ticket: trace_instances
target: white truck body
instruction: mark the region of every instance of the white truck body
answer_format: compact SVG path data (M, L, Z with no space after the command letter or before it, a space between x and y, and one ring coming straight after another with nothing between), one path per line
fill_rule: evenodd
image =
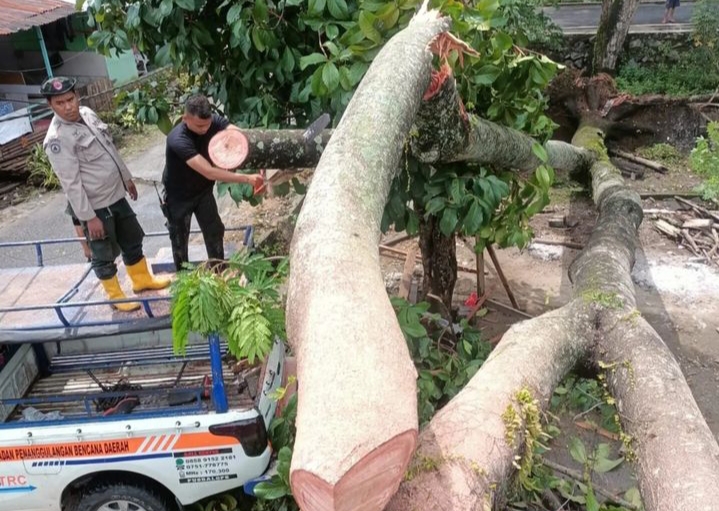
M209 412L191 414L176 412L168 407L142 414L142 418L133 418L133 413L98 418L68 419L45 426L36 422L8 421L0 425L0 511L73 511L72 504L67 502L68 489L100 475L134 474L165 487L183 507L209 496L236 488L264 473L270 463L271 447L267 441L266 430L277 406L270 394L281 385L284 362L284 346L279 340L268 357L254 407L243 409L230 409L224 413ZM12 362L0 374L0 397L4 400L22 397L35 376L28 362L33 360L33 351L25 344ZM2 404L0 411L6 418L13 405ZM265 444L250 448L250 456L246 451L245 441ZM227 424L239 424L233 437Z

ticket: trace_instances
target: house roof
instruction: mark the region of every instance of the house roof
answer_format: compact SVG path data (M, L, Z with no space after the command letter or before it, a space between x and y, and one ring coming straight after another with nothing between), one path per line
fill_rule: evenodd
M21 31L36 26L40 26L52 22L70 15L76 11L73 5L63 0L0 0L0 35L6 35Z

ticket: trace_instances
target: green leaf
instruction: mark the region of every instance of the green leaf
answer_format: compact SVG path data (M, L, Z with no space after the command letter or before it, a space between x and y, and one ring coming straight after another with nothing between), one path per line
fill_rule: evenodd
M543 189L548 189L552 183L552 179L549 172L548 168L543 165L538 167L535 174L536 174L538 182Z
M482 67L474 74L472 78L473 82L479 85L489 85L493 84L501 73L501 69L493 65L489 64Z
M450 237L454 231L456 226L458 222L457 211L452 208L446 208L443 213L440 222L439 226L440 230L446 237Z
M332 24L326 25L325 32L325 33L328 39L333 40L337 38L339 34L339 29L336 25Z
M172 12L173 6L173 0L162 0L159 6L159 12L162 18L166 17Z
M512 38L507 34L503 32L497 32L492 39L492 45L497 49L503 52L505 52L511 49L513 45Z
M330 13L333 18L341 20L349 18L349 10L347 4L345 0L327 0L327 6Z
M586 494L586 511L599 511L600 507L598 502L591 487L589 487Z
M175 4L181 8L190 11L194 11L195 9L195 4L194 0L174 0Z
M252 42L254 46L258 51L263 52L266 50L266 46L262 37L262 29L257 26L254 26L251 31Z
M168 112L163 112L160 116L157 122L158 127L163 134L168 135L174 126L167 113Z
M314 53L300 58L300 69L303 70L307 68L308 66L328 61L327 60L327 57L320 53Z
M268 13L268 7L265 0L255 0L253 11L253 17L254 21L258 23L262 23L267 22L269 18Z
M322 78L323 82L327 88L329 94L331 93L338 87L340 78L338 70L334 63L328 62L323 68L322 74Z
M358 21L360 29L366 38L377 44L381 43L382 37L380 32L375 28L374 23L376 18L373 14L368 11L361 11L359 17Z
M594 461L593 470L599 473L605 473L610 471L614 469L620 465L624 460L623 458L619 458L615 460L611 460L607 458L599 458Z
M578 462L582 464L586 463L587 459L586 449L582 441L575 437L571 437L569 444L569 452L573 459Z
M349 78L350 82L353 86L359 83L369 67L368 64L361 62L356 62L352 64L349 70Z
M446 200L444 197L436 197L428 202L425 206L425 211L427 215L434 215L440 211L445 208Z
M258 499L267 500L275 500L283 497L289 494L287 486L282 482L279 476L273 476L269 482L264 481L257 484L254 488L254 494Z
M240 18L243 4L239 3L236 3L228 10L226 18L228 25L234 25ZM167 0L163 0L163 4Z
M294 57L290 48L286 46L283 52L281 62L282 68L285 72L289 73L293 71L295 66L295 62Z
M126 21L126 25L130 28L135 28L139 27L141 22L140 13L140 6L137 4L132 4L127 10Z
M483 214L478 202L475 200L473 200L468 212L463 221L464 228L467 235L472 235L476 233L481 225L483 220Z
M532 145L532 151L537 158L543 163L547 163L548 159L548 155L545 149L540 143L534 142Z
M325 8L327 0L308 0L308 11L311 15L318 16L322 14Z

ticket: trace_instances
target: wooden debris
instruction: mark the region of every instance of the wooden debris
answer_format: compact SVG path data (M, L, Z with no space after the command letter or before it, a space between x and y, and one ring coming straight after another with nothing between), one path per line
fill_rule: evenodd
M530 243L535 244L549 245L556 246L563 246L571 249L580 250L584 249L584 245L577 243L569 241L557 240L551 240L535 239Z
M408 252L406 258L402 276L400 282L398 296L408 301L411 290L412 280L415 267L417 253L419 249L418 245L413 245Z
M709 231L713 227L714 223L711 219L691 219L686 221L685 221L682 227L684 229L706 230Z
M702 195L698 192L643 192L639 194L641 199L670 199L678 197L697 198Z
M719 212L710 210L675 195L674 199L683 206L688 206L689 209L675 211L669 210L648 210L650 214L654 213L657 219L654 223L655 228L664 235L683 244L700 261L719 266L719 236L716 231L719 224Z
M519 310L519 306L506 278L500 266L494 250L492 245L488 245L487 250L489 254L496 271L514 308Z
M660 173L667 173L669 169L665 166L656 162L616 149L609 149L609 153L619 157L638 164L644 166L653 170Z
M579 224L579 220L574 217L565 215L561 217L554 217L549 219L548 222L549 227L556 228L572 228Z
M596 425L590 422L586 421L577 421L573 423L578 427L582 429L593 431L600 435L612 440L616 441L620 441L620 436Z

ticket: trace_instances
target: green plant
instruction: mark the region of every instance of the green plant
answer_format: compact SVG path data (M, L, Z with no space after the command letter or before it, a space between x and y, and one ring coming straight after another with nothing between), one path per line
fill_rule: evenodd
M570 374L556 387L550 402L550 408L554 413L569 412L576 414L575 418L590 416L590 412L596 412L600 427L614 433L619 433L619 427L615 419L617 413L613 403L609 403L601 383L595 379L580 378Z
M457 325L449 325L437 315L428 313L430 305L425 302L413 304L396 297L391 300L407 342L409 350L418 372L418 409L421 425L426 424L437 411L461 390L480 367L490 352L490 345L482 340L480 332L463 320Z
M189 511L239 511L238 502L234 496L228 493L211 497L193 505L189 509Z
M227 338L229 351L237 358L247 358L251 365L257 359L263 359L269 352L276 337L285 339L283 302L278 290L287 273L287 261L283 260L276 267L262 255L239 252L232 257L221 272L207 264L180 273L173 284L171 305L173 345L176 352L184 353L191 331L205 336L215 332Z
M719 122L710 122L707 127L707 137L698 137L695 148L691 151L690 158L690 164L693 171L704 178L704 182L700 185L699 189L705 199L714 199L719 197Z
M640 156L672 166L680 165L684 162L684 158L680 152L672 145L665 143L658 143L650 146L638 148L637 152Z
M39 185L46 189L51 190L59 188L60 184L59 180L53 169L45 150L41 144L35 144L32 148L29 156L26 161L26 165L30 172L29 178L31 182Z
M674 63L668 63L641 65L635 62L631 62L621 67L616 78L616 82L619 89L635 95L652 94L665 94L673 96L687 96L712 92L719 81L719 70L707 66L704 54L695 48L682 54L681 61Z
M364 0L359 2L340 0L260 0L250 3L207 3L191 0L153 0L136 4L127 0L95 0L88 5L88 24L96 29L89 42L104 54L135 45L161 65L168 64L192 77L190 84L213 97L232 121L241 126L302 126L326 110L338 122L356 87L375 56L388 39L407 26L421 0ZM537 7L538 1L502 0L467 3L456 0L434 0L431 4L453 19L453 33L468 43L478 54L461 59L454 50L447 57L467 110L497 122L522 130L543 140L549 137L555 125L545 114L546 99L543 90L559 68L551 60L524 49L534 43L547 43L559 33ZM382 226L415 233L421 220L437 219L446 236L457 232L479 236L481 244L526 246L531 236L528 219L546 204L554 172L544 165L531 177L502 173L500 169L473 169L457 166L418 169L410 161L395 183ZM151 101L140 91L131 98L133 103L147 108L135 112L151 122L164 118L164 96ZM227 186L234 201L258 201L239 185ZM538 156L544 153L537 145Z

